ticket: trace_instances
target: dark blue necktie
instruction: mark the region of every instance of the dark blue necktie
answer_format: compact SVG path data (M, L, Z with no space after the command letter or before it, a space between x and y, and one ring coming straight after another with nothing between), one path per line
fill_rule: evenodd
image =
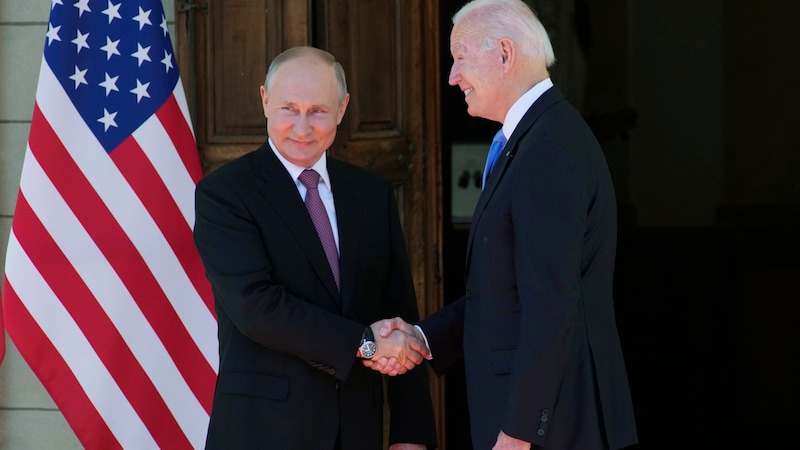
M482 187L484 187L494 165L507 141L501 128L495 135L489 150L488 154L482 182Z

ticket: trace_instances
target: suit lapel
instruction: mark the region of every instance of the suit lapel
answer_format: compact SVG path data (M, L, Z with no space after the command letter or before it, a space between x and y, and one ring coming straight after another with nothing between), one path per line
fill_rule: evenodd
M359 202L358 187L352 178L347 176L345 168L341 162L332 158L328 158L328 170L333 190L338 227L340 255L340 275L342 306L344 312L348 310L352 296L348 294L354 291L354 282L353 269L357 267L357 260L358 256L356 251L359 247L359 241L361 233L361 203Z
M331 270L315 228L294 181L270 148L266 143L257 151L256 176L261 180L259 194L272 205L282 221L296 238L317 274L333 298L338 299L339 293Z
M496 163L480 195L473 214L467 244L465 275L469 272L474 232L490 199L494 195L495 191L507 168L511 163L519 147L519 141L531 128L536 121L547 108L564 98L560 91L554 86L542 94L531 106L520 121L508 141Z

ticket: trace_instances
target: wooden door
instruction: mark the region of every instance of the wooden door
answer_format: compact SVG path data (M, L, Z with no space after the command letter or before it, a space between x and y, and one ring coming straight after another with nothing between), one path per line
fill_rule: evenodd
M423 318L442 306L441 260L442 201L439 94L438 21L438 0L208 0L204 1L176 1L176 52L193 119L201 160L207 172L232 159L257 148L265 140L265 122L257 89L263 82L269 61L286 48L298 45L310 45L330 51L345 68L351 100L329 155L373 170L391 181L397 197L411 262L420 313ZM444 393L442 380L431 374L431 384L440 439L440 448L444 448Z

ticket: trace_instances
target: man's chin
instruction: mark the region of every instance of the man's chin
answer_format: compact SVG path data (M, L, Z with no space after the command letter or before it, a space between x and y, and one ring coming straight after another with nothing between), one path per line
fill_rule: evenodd
M319 160L321 154L314 152L301 151L294 148L293 147L290 151L283 153L284 158L285 158L290 162L298 166L307 168L310 167Z

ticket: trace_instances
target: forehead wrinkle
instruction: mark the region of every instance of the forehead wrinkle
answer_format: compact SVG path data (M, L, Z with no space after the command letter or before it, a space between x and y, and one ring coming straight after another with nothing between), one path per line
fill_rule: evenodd
M477 44L481 41L482 37L479 32L479 28L471 25L467 20L463 20L457 25L455 25L451 33L450 39L451 43L451 51L457 50L466 53L469 46L473 46Z
M459 53L466 53L467 48L464 44L460 43L455 43L450 46L451 55L452 54Z

